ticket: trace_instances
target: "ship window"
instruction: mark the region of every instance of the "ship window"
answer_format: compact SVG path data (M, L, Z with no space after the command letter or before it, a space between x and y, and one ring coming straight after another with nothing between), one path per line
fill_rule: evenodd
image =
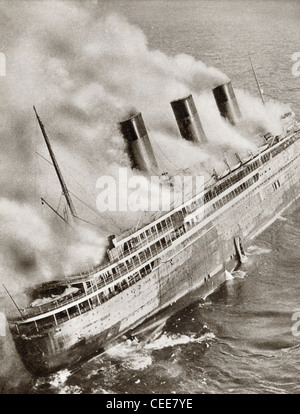
M123 290L127 288L128 287L128 283L127 280L124 279L123 281L122 279L121 286Z
M151 229L153 235L157 235L157 229L155 224Z
M137 244L138 244L139 240L138 237L134 237L133 239L132 237L131 243L133 247Z
M140 273L138 271L136 274L135 272L133 279L133 283L135 283L141 279Z
M155 254L157 253L157 246L156 248L157 243L153 244L152 244L150 248L153 256Z
M158 231L160 231L162 227L160 222L159 224L158 222L157 227Z
M120 263L118 267L121 274L125 272L126 272L126 268L124 264L125 263Z
M151 236L151 229L147 229L146 232L146 236L149 237Z
M82 311L85 311L89 309L89 307L90 309L89 304L87 300L85 301L80 303L79 306Z
M132 275L128 277L127 282L130 287L134 282L133 279L134 279L134 275Z
M139 253L139 256L142 262L143 261L146 259L145 254L145 252L143 251Z
M62 321L68 320L68 315L66 310L61 312L60 312L56 314L56 317L57 321L64 322Z
M141 269L140 272L141 277L145 277L147 274L146 267L145 267Z
M44 328L46 328L54 326L55 324L54 316L50 316L45 318L44 317L41 321L37 321L38 325L39 328L40 326Z
M74 306L68 309L68 310L70 317L74 317L78 315L79 315L79 311L77 307L78 306Z

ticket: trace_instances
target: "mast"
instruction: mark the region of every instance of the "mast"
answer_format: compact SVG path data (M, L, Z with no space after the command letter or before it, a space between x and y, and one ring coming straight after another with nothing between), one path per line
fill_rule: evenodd
M62 190L63 195L66 199L71 214L75 219L76 215L76 211L71 198L67 187L61 172L53 151L48 137L44 126L38 114L37 113L35 106L33 106L34 111L40 127L42 133L49 152L52 162L59 180Z
M23 312L22 314L21 310L16 303L12 296L9 292L5 285L3 284L2 284L5 290L13 303L19 312L22 318L24 317Z
M257 85L259 92L263 105L265 105L265 101L263 96L263 92L258 80L253 64L251 58L249 54L249 59L251 64L252 70L254 74Z

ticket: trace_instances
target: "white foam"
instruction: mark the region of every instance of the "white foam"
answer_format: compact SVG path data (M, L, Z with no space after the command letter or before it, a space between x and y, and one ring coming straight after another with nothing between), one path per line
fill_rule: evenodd
M75 386L65 386L59 390L59 394L80 394L82 393L82 389L78 386L77 385Z
M38 378L35 384L35 388L39 388L46 384L51 386L51 388L62 390L65 383L71 374L71 373L68 369L64 369L57 372L46 377L42 377Z
M288 221L288 218L282 216L278 216L278 218L277 219L284 222Z
M205 307L212 305L212 302L210 301L206 301L208 302L203 302L199 303L199 306L200 308Z
M106 354L110 357L115 358L122 361L122 365L129 369L136 370L142 370L151 365L152 364L152 360L151 356L145 353L144 349L141 342L140 344L136 339L132 340L128 340L121 344L119 344L114 347L107 350Z
M263 248L256 245L253 245L248 248L248 254L251 255L258 255L271 253L272 251L271 249Z
M196 335L190 335L192 336L187 335L175 334L171 335L164 333L157 339L151 343L145 345L145 349L149 349L153 350L162 349L167 347L171 347L184 344L191 343L199 343L214 339L215 335L212 333L207 333L199 337L194 336Z
M243 271L239 269L239 270L234 271L233 274L234 279L242 279L246 277L247 275L246 271Z
M91 391L91 394L112 394L115 392L109 391L108 391L100 387L95 389L94 387Z
M49 380L49 384L54 387L58 388L64 384L72 373L67 369L64 370L59 371L56 373L51 375L52 379Z
M225 270L225 274L226 278L227 281L235 279L234 278L234 277L229 271Z

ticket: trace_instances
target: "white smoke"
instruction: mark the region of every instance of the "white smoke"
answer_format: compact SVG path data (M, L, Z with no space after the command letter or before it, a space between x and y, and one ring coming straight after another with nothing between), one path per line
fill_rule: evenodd
M19 203L0 197L0 212L1 234L0 245L1 279L3 283L8 283L12 280L23 280L25 285L29 282L40 282L51 278L55 275L60 278L66 273L76 272L79 268L85 270L99 263L103 257L105 246L102 239L92 231L82 225L70 226L65 226L63 233L59 233L56 225L44 218L29 205L24 203Z
M266 101L265 105L257 98L252 96L246 92L241 90L237 90L236 95L242 112L244 117L250 122L258 127L258 129L265 133L270 132L274 135L280 135L282 132L282 128L281 115L291 111L290 106L273 100Z
M141 29L127 22L124 17L113 14L103 15L93 3L52 1L48 2L2 2L0 20L3 37L7 43L5 52L8 65L6 77L1 78L0 110L6 116L0 120L1 163L0 168L1 201L0 208L2 242L0 248L1 259L11 271L4 273L45 278L56 272L100 261L105 251L105 239L108 234L131 228L137 224L137 214L109 213L100 217L96 214L97 178L104 174L117 176L119 168L130 166L123 139L118 129L118 123L134 110L142 112L162 172L172 172L199 163L206 180L211 176L213 167L221 172L224 153L232 163L232 153L246 154L254 145L248 136L242 135L221 119L210 90L228 80L226 75L185 54L172 57L149 47L145 36ZM76 230L66 230L63 224L61 228L50 210L43 217L38 206L39 197L45 197L53 206L57 205L62 194L52 166L37 156L36 152L49 159L43 140L32 111L33 103L44 122L70 190L79 194L85 205L74 198L78 214L101 227L101 231L82 225ZM177 127L170 105L170 101L193 94L209 143L205 150L178 139ZM280 109L277 104L267 104L263 113L257 100L240 91L237 95L244 116L259 123L267 122L266 128L275 127ZM91 205L92 211L86 208L87 203Z

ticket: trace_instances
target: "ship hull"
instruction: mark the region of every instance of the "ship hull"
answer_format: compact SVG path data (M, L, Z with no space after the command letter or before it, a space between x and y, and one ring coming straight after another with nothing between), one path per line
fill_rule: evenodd
M207 296L215 291L225 280L225 275L223 270L212 277L210 283L197 289L191 295L187 295L162 307L156 307L144 317L142 317L129 327L122 330L120 322L98 333L84 337L77 337L75 344L71 338L64 335L69 329L61 325L61 333L60 338L64 336L63 343L60 339L60 344L53 349L53 342L59 343L55 332L48 332L47 335L28 339L18 337L15 340L17 349L25 365L29 371L38 376L46 375L57 371L61 369L72 367L84 362L101 353L129 337L136 336L135 331L156 321L165 320L165 315L170 315L184 308L193 301ZM78 329L85 327L87 320L78 321ZM74 335L77 328L73 325Z
M268 163L259 167L260 178L256 185L243 194L235 201L224 206L214 213L208 221L182 239L178 239L167 252L161 254L158 266L147 276L101 305L87 312L48 330L44 336L16 337L17 348L27 367L36 374L41 375L72 365L108 348L125 334L172 305L179 302L184 306L184 297L194 291L199 292L198 298L205 297L217 289L226 280L225 271L231 271L237 263L238 255L235 240L241 238L245 250L254 237L274 221L277 216L288 210L294 210L298 205L300 169L299 161L295 154L299 153L299 142L297 142ZM273 185L279 181L280 185Z

